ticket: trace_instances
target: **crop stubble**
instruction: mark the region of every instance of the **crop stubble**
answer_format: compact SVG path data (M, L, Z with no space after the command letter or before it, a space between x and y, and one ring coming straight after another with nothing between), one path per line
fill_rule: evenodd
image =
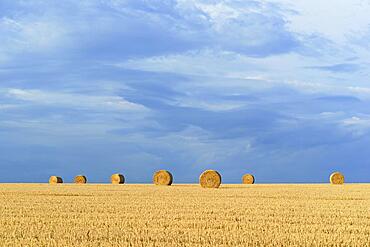
M167 187L148 185L125 185L119 186L88 184L84 186L69 184L61 184L56 186L44 184L1 184L0 189L0 246L248 246L279 246L283 245L316 246L328 245L345 246L369 246L370 238L370 184L347 184L342 186L320 185L268 185L258 184L251 187L240 185L222 185L218 190L206 190L197 185L175 185Z

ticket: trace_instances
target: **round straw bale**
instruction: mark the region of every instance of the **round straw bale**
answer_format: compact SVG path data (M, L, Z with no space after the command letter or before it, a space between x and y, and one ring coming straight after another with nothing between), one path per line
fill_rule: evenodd
M339 172L335 172L331 174L330 179L330 183L333 184L343 184L344 182L344 175L341 173Z
M54 184L63 183L63 181L61 177L55 176L50 176L49 181L50 184Z
M87 183L87 179L86 176L81 175L77 175L74 179L74 182L77 184L83 184Z
M113 174L111 177L111 183L114 184L124 184L125 180L124 176L121 174Z
M243 175L242 179L242 183L245 184L253 184L255 183L255 179L253 175L251 174L247 174Z
M165 170L160 170L156 172L155 172L153 176L153 183L156 185L171 185L173 181L173 177L171 173Z
M217 171L213 170L206 170L200 175L199 180L200 185L204 188L217 188L220 186L221 182L221 176Z

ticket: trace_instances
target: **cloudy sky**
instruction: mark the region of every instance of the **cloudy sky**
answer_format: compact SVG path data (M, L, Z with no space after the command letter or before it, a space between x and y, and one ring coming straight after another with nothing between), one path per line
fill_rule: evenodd
M329 174L336 170L342 171L350 182L370 182L370 16L370 2L361 0L345 1L313 1L176 0L150 0L42 1L0 0L0 182L45 182L50 175L60 175L68 182L77 174L86 174L91 182L106 182L112 173L122 172L128 182L150 182L153 172L158 169L168 169L173 173L175 182L196 182L203 169L218 169L223 176L224 182L239 183L244 172L254 173L257 182L271 183L284 182L327 182Z

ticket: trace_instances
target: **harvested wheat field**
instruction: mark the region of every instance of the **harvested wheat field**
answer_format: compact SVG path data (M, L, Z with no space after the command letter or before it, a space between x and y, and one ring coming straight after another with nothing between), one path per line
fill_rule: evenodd
M196 185L178 185L166 186L144 185L105 185L87 184L83 186L76 184L1 184L0 189L0 246L213 246L370 246L370 185L359 184L331 185L223 185L218 189L206 189Z

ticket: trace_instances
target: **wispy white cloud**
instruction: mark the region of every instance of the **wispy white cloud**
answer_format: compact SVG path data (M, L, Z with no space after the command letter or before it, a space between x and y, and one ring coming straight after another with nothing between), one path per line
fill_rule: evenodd
M143 111L147 110L144 106L130 102L121 97L117 96L91 95L61 92L56 92L41 90L20 89L14 88L3 90L3 91L7 97L37 104L46 105L55 105L63 107L72 107L78 109L88 109L93 111L98 110L103 110L110 111L114 110L123 111Z
M367 15L370 11L370 2L358 0L352 1L325 1L325 2L317 0L309 1L295 1L291 0L277 1L272 1L282 3L297 11L294 13L287 13L286 17L289 21L288 27L295 32L310 34L311 33L317 33L337 43L343 44L347 43L352 36L360 35L368 30L370 24L370 20Z
M19 106L15 104L14 104L0 104L0 110L5 110L15 108Z
M27 17L21 18L2 17L0 20L0 35L2 38L0 41L0 57L3 56L7 60L16 58L16 56L27 54L44 54L48 52L52 52L55 54L55 49L59 48L66 43L65 34L66 31L62 23L55 22L52 18L39 18L35 19Z
M201 84L213 88L253 88L261 90L271 89L271 87L284 86L309 93L348 94L365 98L369 98L369 88L365 86L361 87L355 85L362 84L350 77L358 70L353 70L347 76L343 76L340 85L338 82L338 77L328 76L326 70L313 72L307 68L307 64L315 64L316 58L307 58L298 54L291 54L262 58L249 57L241 54L230 52L206 49L170 55L131 59L121 62L110 64L109 65L119 68L146 71L171 73L174 71L185 76L208 77L208 79L193 81L192 84ZM324 68L329 66L322 65Z
M353 135L361 137L362 136L367 135L370 131L370 116L368 115L363 115L363 114L360 116L353 116L349 118L344 119L341 121L341 125L346 129L352 133Z

